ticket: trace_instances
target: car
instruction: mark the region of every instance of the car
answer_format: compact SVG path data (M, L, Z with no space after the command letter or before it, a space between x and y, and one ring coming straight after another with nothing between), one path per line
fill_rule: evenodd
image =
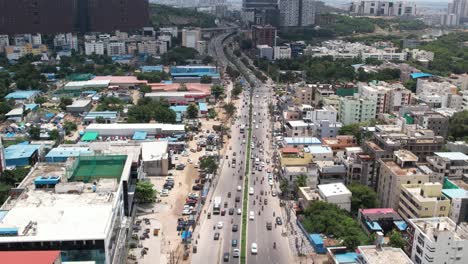
M224 225L222 221L219 221L217 224L217 228L220 229L222 229Z
M168 196L169 192L169 190L167 189L162 189L160 193L160 196L163 197Z
M193 147L192 149L191 147L190 152L195 153L196 151Z
M238 230L238 225L236 224L235 223L232 227L232 232L237 232Z
M272 223L271 222L267 222L266 225L267 230L272 230Z
M269 180L268 183L271 187L273 184L273 180Z
M280 217L276 217L276 224L278 225L282 225L282 221Z
M192 192L193 193L189 193L188 197L192 199L198 199L199 198L199 194Z
M239 242L235 239L232 239L231 244L232 247L237 247L238 243Z
M192 214L192 210L188 209L183 209L182 214L183 215L188 215Z
M223 261L225 262L229 262L229 254L230 253L226 252L223 254Z
M276 191L272 191L271 193L274 198L277 194L277 192Z
M256 254L258 253L258 247L257 243L252 243L251 246L251 254L255 255Z
M238 185L237 187L237 191L241 191L242 189L241 185Z
M227 211L223 209L222 211L221 209L221 216L225 216L226 212Z
M184 170L185 166L184 164L179 164L176 166L176 170Z
M228 215L233 215L234 213L234 208L230 208L228 212L230 214Z
M249 220L254 220L255 219L255 215L254 211L250 211L249 216Z
M265 197L264 201L264 205L267 205L268 203L268 201Z
M249 189L249 195L254 195L254 189L255 188L251 187Z
M220 235L217 231L214 235L214 240L219 240Z
M189 164L192 164L193 162L193 160L189 158L188 161Z
M237 215L241 215L242 213L242 211L239 207L237 210Z
M196 191L197 190L201 190L202 189L202 185L196 184L197 185L193 185L192 190Z
M236 202L240 202L240 196L236 196L235 201Z
M240 250L236 248L237 249L233 249L233 254L232 254L234 258L239 258L240 254Z

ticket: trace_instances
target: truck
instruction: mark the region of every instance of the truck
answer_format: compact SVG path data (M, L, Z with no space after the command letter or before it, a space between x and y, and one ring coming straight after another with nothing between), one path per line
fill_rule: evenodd
M220 196L218 196L214 198L213 209L213 215L221 214L220 213L221 209L221 205L222 199Z

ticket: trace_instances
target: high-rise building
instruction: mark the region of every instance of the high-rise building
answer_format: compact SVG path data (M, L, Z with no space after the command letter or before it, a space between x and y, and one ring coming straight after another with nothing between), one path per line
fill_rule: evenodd
M6 46L9 46L9 36L7 35L0 35L0 53L3 53Z
M270 24L277 26L279 23L278 0L242 0L242 8L244 20L251 23L259 25Z
M252 26L252 37L254 44L254 46L263 45L267 45L271 47L276 46L276 32L277 34L276 28L270 25L266 25L264 26Z
M354 96L340 97L340 121L345 125L360 123L364 122L369 121L375 118L377 102L375 100L371 100L371 98Z
M300 26L307 26L311 25L316 24L316 14L319 13L318 7L319 3L318 1L314 0L301 0L301 5L300 9L301 13L300 22Z
M104 55L104 42L100 41L93 41L89 42L85 42L85 54L88 55L92 55L93 53L97 55Z
M29 33L44 33L48 34L66 32L86 32L90 31L99 32L110 32L116 30L130 30L140 28L149 24L148 0L39 0L24 0L20 1L0 0L0 33L6 34Z
M447 217L438 217L434 218L422 218L409 220L407 232L408 236L406 240L407 243L404 249L415 263L425 264L438 263L463 264L468 262L468 230L462 225L457 226L456 223Z
M349 11L352 15L365 16L416 16L416 4L412 2L398 1L366 1L356 1L351 3Z
M453 2L448 4L448 15L453 14L456 16L449 16L449 18L446 18L446 25L454 25L458 24L459 21L463 22L468 21L468 0L453 0Z
M197 44L201 39L201 32L199 28L184 28L182 31L182 46L185 47L197 49Z
M279 3L280 21L280 25L284 27L294 27L299 25L300 11L300 4L301 0L280 0Z

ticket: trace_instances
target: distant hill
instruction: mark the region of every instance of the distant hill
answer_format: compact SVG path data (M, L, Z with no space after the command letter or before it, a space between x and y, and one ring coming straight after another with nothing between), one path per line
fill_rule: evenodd
M215 21L216 17L212 15L204 13L198 12L194 9L184 8L175 8L170 6L155 4L150 4L150 18L153 25L155 27L175 26L182 27L200 27L204 28L211 27L216 27Z

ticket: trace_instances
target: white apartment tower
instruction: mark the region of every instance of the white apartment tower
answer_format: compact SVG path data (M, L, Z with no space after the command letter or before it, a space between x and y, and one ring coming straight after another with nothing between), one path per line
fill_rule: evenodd
M182 31L182 46L185 47L197 49L198 40L199 42L201 39L201 32L199 28L195 28L187 29L189 28L184 28Z
M89 42L85 42L85 54L88 55L92 55L93 53L97 55L104 55L104 43L101 41L95 42L97 41L93 41Z
M463 264L468 263L468 231L461 226L459 226L448 217L438 217L434 218L426 218L410 219L408 225L408 230L409 238L408 243L405 249L415 263L422 264L444 263L457 264Z

